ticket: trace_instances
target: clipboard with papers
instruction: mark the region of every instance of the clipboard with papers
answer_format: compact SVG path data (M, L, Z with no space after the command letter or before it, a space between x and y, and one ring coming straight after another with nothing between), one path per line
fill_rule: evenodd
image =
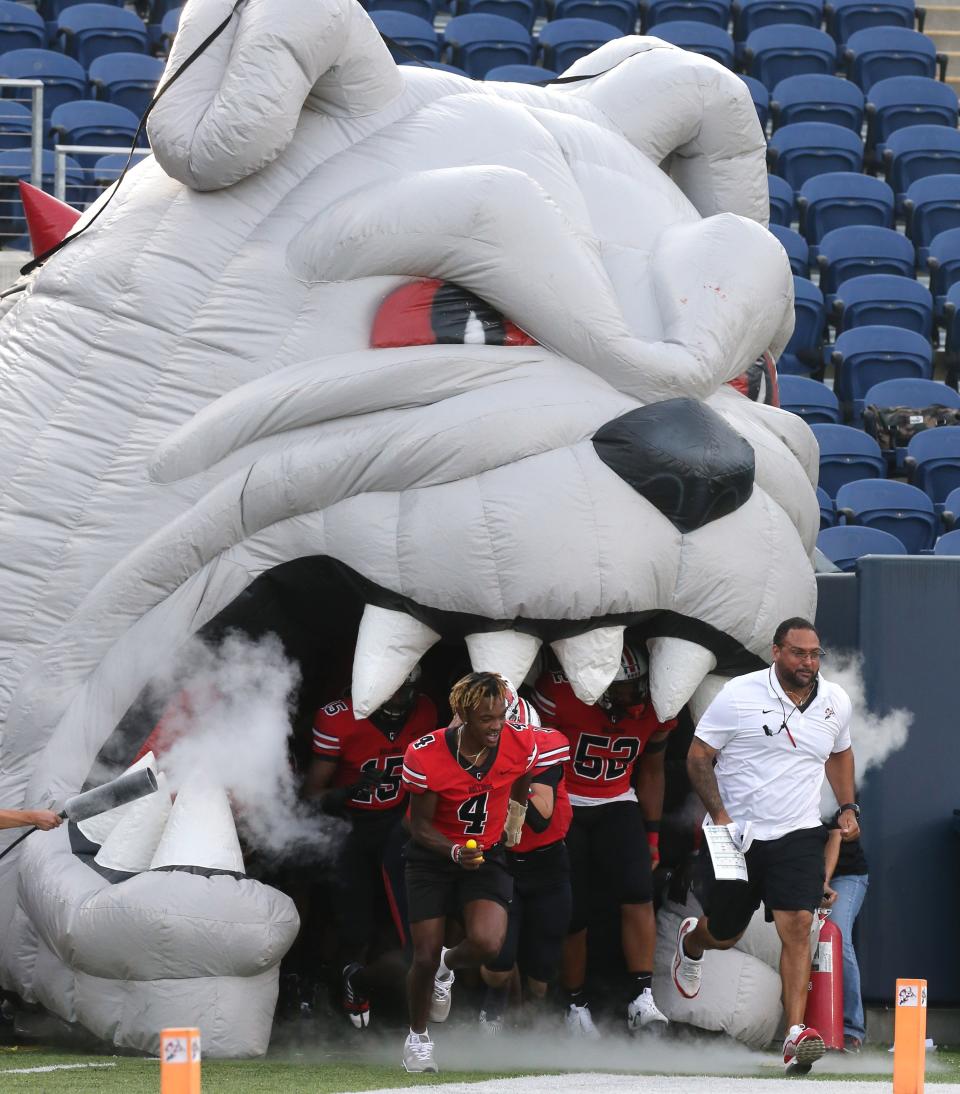
M747 865L742 847L749 847L751 841L750 834L750 825L748 821L739 840L736 839L729 826L704 824L703 829L713 866L715 877L720 880L748 881Z

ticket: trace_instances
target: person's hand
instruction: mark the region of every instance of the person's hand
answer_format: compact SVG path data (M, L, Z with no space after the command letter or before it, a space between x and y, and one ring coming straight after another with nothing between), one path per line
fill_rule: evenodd
M48 810L37 810L28 812L29 822L33 825L41 830L46 831L59 827L62 822L62 818L55 812Z
M837 824L841 834L841 840L844 842L849 842L858 838L860 834L860 828L858 819L855 813L852 809L848 809L841 812L837 820Z
M821 904L821 908L828 909L832 908L837 899L838 893L827 884L825 884Z
M735 847L742 853L746 853L752 844L753 840L752 834L749 830L751 826L749 821L742 830L736 822L731 821L725 825L730 833Z
M483 849L479 846L471 848L464 845L459 852L458 860L458 864L461 868L472 871L480 868L484 861Z

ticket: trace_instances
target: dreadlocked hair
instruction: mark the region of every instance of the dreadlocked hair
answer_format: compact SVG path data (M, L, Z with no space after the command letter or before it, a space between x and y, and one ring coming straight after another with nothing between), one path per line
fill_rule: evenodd
M508 698L508 689L506 681L499 674L487 672L475 672L464 676L454 684L449 697L450 705L453 711L462 717L468 712L478 709L485 700L502 700L506 702Z

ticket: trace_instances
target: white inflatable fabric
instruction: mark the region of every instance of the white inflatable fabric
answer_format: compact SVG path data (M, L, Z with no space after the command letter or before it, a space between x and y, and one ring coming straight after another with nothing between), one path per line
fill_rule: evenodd
M294 559L321 555L341 561L369 589L372 617L356 654L355 709L373 709L454 618L471 633L506 631L503 642L473 642L488 667L501 655L518 676L538 641L551 642L581 697L596 699L616 669L624 626L638 619L685 624L684 645L652 646L651 673L671 709L690 696L725 648L765 657L777 621L813 611L816 447L803 421L725 386L765 351L780 352L792 329L792 282L785 254L768 231L763 139L745 84L717 64L651 38L623 37L578 62L571 71L592 78L548 88L476 83L428 68L396 68L362 8L351 0L245 0L224 31L161 100L148 127L155 155L134 169L94 225L5 302L0 329L0 601L0 801L9 806L45 804L79 790L103 744L155 671L157 651L173 651L268 570ZM66 832L31 839L0 864L0 982L119 1044L154 1050L164 1022L198 1022L208 1055L245 1055L265 1048L276 989L276 964L297 929L287 897L245 878L151 871L111 885L70 852ZM386 297L423 277L452 284L527 333L526 344L495 344L472 310L458 345L405 343L372 350L371 330ZM166 72L172 74L233 8L232 0L189 0ZM690 642L708 649L689 672Z

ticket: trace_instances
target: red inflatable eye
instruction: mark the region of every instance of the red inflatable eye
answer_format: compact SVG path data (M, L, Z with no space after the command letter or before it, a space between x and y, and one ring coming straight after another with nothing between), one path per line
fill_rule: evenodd
M439 344L478 344L509 346L537 345L536 341L484 301L458 285L440 280L421 280L402 286L385 298L375 317L371 340L372 349Z
M769 352L767 350L743 372L728 383L750 400L779 407L780 403L775 360Z

